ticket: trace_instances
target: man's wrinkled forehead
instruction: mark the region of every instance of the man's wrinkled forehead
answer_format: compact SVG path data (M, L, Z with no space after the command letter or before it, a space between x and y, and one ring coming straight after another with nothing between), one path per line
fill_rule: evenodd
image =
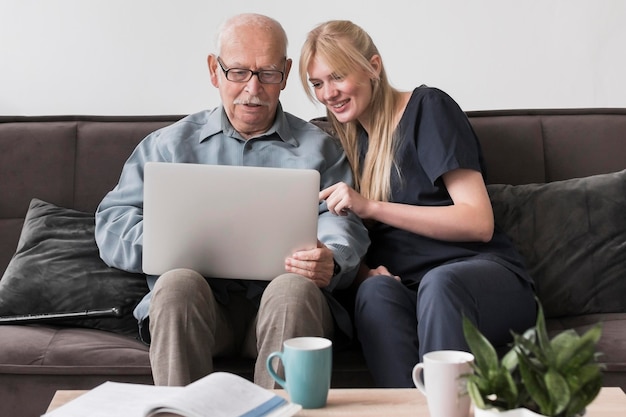
M230 42L226 42L223 46L220 56L228 67L239 66L270 67L278 69L283 69L286 58L285 54L282 48L277 48L276 43L265 41L262 39L258 38L251 42L244 37L233 37Z

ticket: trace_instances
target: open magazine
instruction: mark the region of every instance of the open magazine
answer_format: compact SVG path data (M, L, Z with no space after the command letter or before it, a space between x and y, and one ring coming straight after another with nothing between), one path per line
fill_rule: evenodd
M124 383L107 382L56 409L45 414L44 417L102 417L106 416L127 417L158 417L162 415L188 417L291 417L300 410L301 406L290 402L270 390L265 389L237 375L223 372L215 372L184 387L169 387Z

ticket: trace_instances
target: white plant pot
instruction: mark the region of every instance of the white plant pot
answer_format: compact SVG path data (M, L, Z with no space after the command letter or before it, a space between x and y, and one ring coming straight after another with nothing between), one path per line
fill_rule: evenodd
M473 405L474 417L546 417L545 415L534 412L525 408L519 408L510 410L502 411L495 409L482 409ZM585 415L584 411L576 416L581 417Z
M478 407L474 406L474 417L545 417L544 415L536 413L532 411L525 408L521 408L503 411L495 409L482 409Z

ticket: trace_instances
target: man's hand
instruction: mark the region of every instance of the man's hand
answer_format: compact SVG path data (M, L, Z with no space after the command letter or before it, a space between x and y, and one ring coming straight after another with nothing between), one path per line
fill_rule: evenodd
M322 243L319 240L315 249L299 251L295 253L290 257L285 260L285 271L302 275L314 281L317 286L321 288L328 286L333 276L334 269L333 252Z

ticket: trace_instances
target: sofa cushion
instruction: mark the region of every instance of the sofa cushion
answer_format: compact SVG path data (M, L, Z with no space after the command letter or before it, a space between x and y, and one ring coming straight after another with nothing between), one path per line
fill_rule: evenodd
M109 267L100 259L94 236L95 215L57 206L38 199L32 199L26 216L16 251L0 281L0 317L25 314L82 312L88 310L119 308L122 317L76 317L59 321L54 323L93 328L125 334L137 334L137 324L132 315L132 309L148 291L144 275L130 273Z
M540 184L517 185L493 184L488 187L494 210L496 225L505 231L525 258L528 268L536 283L537 294L544 307L547 317L601 313L626 312L626 252L626 170L618 172Z
M149 347L137 340L123 335L91 329L52 325L40 326L21 326L5 325L0 330L2 337L0 344L0 370L6 370L10 366L21 373L45 374L57 371L62 367L67 367L63 373L91 373L119 375L124 374L150 374Z

